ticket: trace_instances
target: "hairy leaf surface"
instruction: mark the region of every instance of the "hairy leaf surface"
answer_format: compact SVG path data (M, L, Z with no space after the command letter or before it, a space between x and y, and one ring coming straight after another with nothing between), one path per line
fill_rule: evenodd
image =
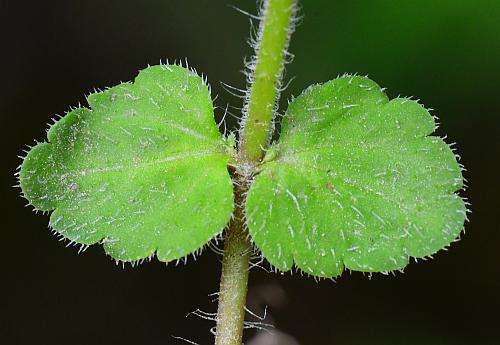
M330 277L339 275L345 267L352 270L368 272L382 272L400 269L406 266L410 257L424 257L434 253L451 243L462 231L466 210L463 201L455 192L462 188L461 170L451 149L439 137L429 136L435 129L434 119L425 108L414 101L398 98L389 101L378 85L365 77L342 77L324 84L311 87L290 104L284 119L280 140L267 153L261 172L255 179L248 194L246 208L249 230L254 241L268 260L281 271L289 270L294 263L305 272L315 276Z
M229 220L233 209L232 184L226 166L231 157L231 148L223 140L214 121L213 105L208 87L198 75L180 66L160 65L141 70L134 83L124 83L88 97L89 108L75 109L53 125L48 132L48 142L39 144L30 151L23 164L20 173L20 183L25 196L36 209L44 211L54 210L50 219L50 226L66 238L77 243L90 244L102 241L106 252L117 260L134 261L156 254L161 261L168 261L180 258L200 248L223 228Z

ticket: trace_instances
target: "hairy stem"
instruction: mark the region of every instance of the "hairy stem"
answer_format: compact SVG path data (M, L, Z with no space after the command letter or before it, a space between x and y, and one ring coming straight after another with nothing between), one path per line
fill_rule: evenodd
M224 251L219 298L215 345L241 345L242 341L248 280L248 274L251 246L247 236L244 215L245 194L250 183L250 175L246 169L240 166L256 166L260 160L272 131L273 114L278 97L285 57L292 25L296 0L266 0L260 25L256 58L253 74L250 78L251 83L249 97L245 106L245 114L240 133L239 155L237 172L233 174L235 202L235 211L224 237Z
M244 325L244 307L246 302L249 262L251 250L250 244L244 229L243 197L244 191L235 182L235 211L233 217L225 234L224 243L224 252L219 297L219 303L217 319L216 336L215 345L241 345Z
M256 50L256 59L254 63L252 74L249 79L251 83L248 98L244 108L245 114L240 132L239 159L247 163L254 164L260 160L267 145L273 128L273 118L281 84L285 55L293 25L294 12L296 7L295 0L268 0L264 2L263 13L263 18L260 24L258 40Z

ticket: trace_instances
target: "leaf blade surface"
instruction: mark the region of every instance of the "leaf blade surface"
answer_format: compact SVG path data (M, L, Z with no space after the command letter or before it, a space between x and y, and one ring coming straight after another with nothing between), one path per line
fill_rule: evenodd
M249 191L246 206L249 230L255 243L270 262L280 270L287 271L295 264L306 273L322 277L332 277L341 274L344 268L367 272L383 272L401 269L406 266L410 257L423 257L432 254L446 246L458 236L463 226L466 211L463 201L456 193L463 185L461 169L449 147L438 137L429 136L435 129L434 119L425 108L414 101L398 98L390 101L377 84L367 78L359 77L342 77L321 85L312 86L291 103L285 116L279 141L271 147L260 172Z
M141 71L133 83L124 83L88 97L89 108L77 108L53 125L48 132L48 142L39 144L27 154L20 171L20 182L24 195L37 210L52 211L50 226L64 237L76 243L91 244L102 242L107 253L117 260L136 261L156 254L161 261L169 261L183 257L199 249L222 229L228 223L233 207L232 184L227 168L232 149L221 136L214 121L213 105L208 87L198 75L180 66L153 66Z

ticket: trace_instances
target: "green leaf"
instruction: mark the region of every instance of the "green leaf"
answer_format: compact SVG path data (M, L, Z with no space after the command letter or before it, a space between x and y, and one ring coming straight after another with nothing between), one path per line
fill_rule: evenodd
M248 194L246 208L249 230L254 241L271 264L283 271L289 270L294 262L300 269L314 276L331 277L339 275L345 267L351 270L369 272L383 272L401 269L407 265L410 257L424 257L432 254L446 246L456 239L463 227L466 211L463 201L455 192L462 188L461 169L449 147L439 137L429 136L436 128L433 118L426 109L414 101L399 98L389 101L378 85L364 77L342 77L324 84L311 87L290 104L284 119L280 140L267 153L265 161Z
M208 87L198 75L180 66L160 65L141 70L134 83L125 83L87 97L91 109L81 108L73 110L51 127L48 133L48 142L39 144L30 151L21 167L20 182L24 195L37 210L52 211L50 226L67 239L83 244L102 242L107 253L117 260L134 261L156 254L160 261L169 261L183 257L197 250L223 229L229 220L233 209L232 183L227 168L233 150L221 136L214 121L214 111Z

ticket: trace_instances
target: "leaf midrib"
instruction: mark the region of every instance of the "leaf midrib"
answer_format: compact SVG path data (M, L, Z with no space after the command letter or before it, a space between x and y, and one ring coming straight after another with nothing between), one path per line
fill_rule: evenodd
M89 169L76 171L72 171L61 175L61 179L68 177L75 177L86 176L101 173L139 169L170 162L184 159L189 158L203 158L211 156L219 156L222 158L227 158L226 155L220 152L212 151L201 151L185 153L164 157L156 160L143 162L136 164L122 165L122 164Z

